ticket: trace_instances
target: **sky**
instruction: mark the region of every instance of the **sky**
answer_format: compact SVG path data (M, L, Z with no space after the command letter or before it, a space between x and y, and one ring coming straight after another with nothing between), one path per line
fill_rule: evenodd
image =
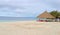
M4 16L13 17L35 17L42 13L43 12L47 10L47 11L58 10L60 11L60 0L0 0L0 16Z

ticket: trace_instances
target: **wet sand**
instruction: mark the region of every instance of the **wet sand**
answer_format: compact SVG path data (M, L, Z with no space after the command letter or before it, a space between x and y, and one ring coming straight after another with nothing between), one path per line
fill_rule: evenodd
M42 22L30 21L17 21L15 22L0 22L0 35L60 35L60 22Z

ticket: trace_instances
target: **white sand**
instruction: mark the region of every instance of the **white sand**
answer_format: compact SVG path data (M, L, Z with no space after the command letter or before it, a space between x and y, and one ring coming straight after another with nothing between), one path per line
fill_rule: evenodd
M0 22L0 35L60 35L60 22L51 22L49 23L50 22L45 23L47 22L42 22L30 21L19 21L15 22Z

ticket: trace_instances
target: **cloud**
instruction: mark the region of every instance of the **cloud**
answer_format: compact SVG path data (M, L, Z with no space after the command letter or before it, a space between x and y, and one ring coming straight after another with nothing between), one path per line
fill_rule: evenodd
M60 10L60 0L45 0L47 1L43 1L48 5L52 7L50 8L55 8L56 10Z
M5 16L18 17L35 17L39 14L46 10L51 11L51 10L55 10L58 9L56 10L60 9L60 6L59 2L60 4L59 0L0 0L0 16Z

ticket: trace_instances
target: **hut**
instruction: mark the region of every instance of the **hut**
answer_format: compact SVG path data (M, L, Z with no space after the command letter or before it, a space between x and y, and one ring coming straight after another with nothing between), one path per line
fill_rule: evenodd
M43 13L38 15L37 17L39 21L55 21L53 20L55 17L51 15L51 14L46 11Z

